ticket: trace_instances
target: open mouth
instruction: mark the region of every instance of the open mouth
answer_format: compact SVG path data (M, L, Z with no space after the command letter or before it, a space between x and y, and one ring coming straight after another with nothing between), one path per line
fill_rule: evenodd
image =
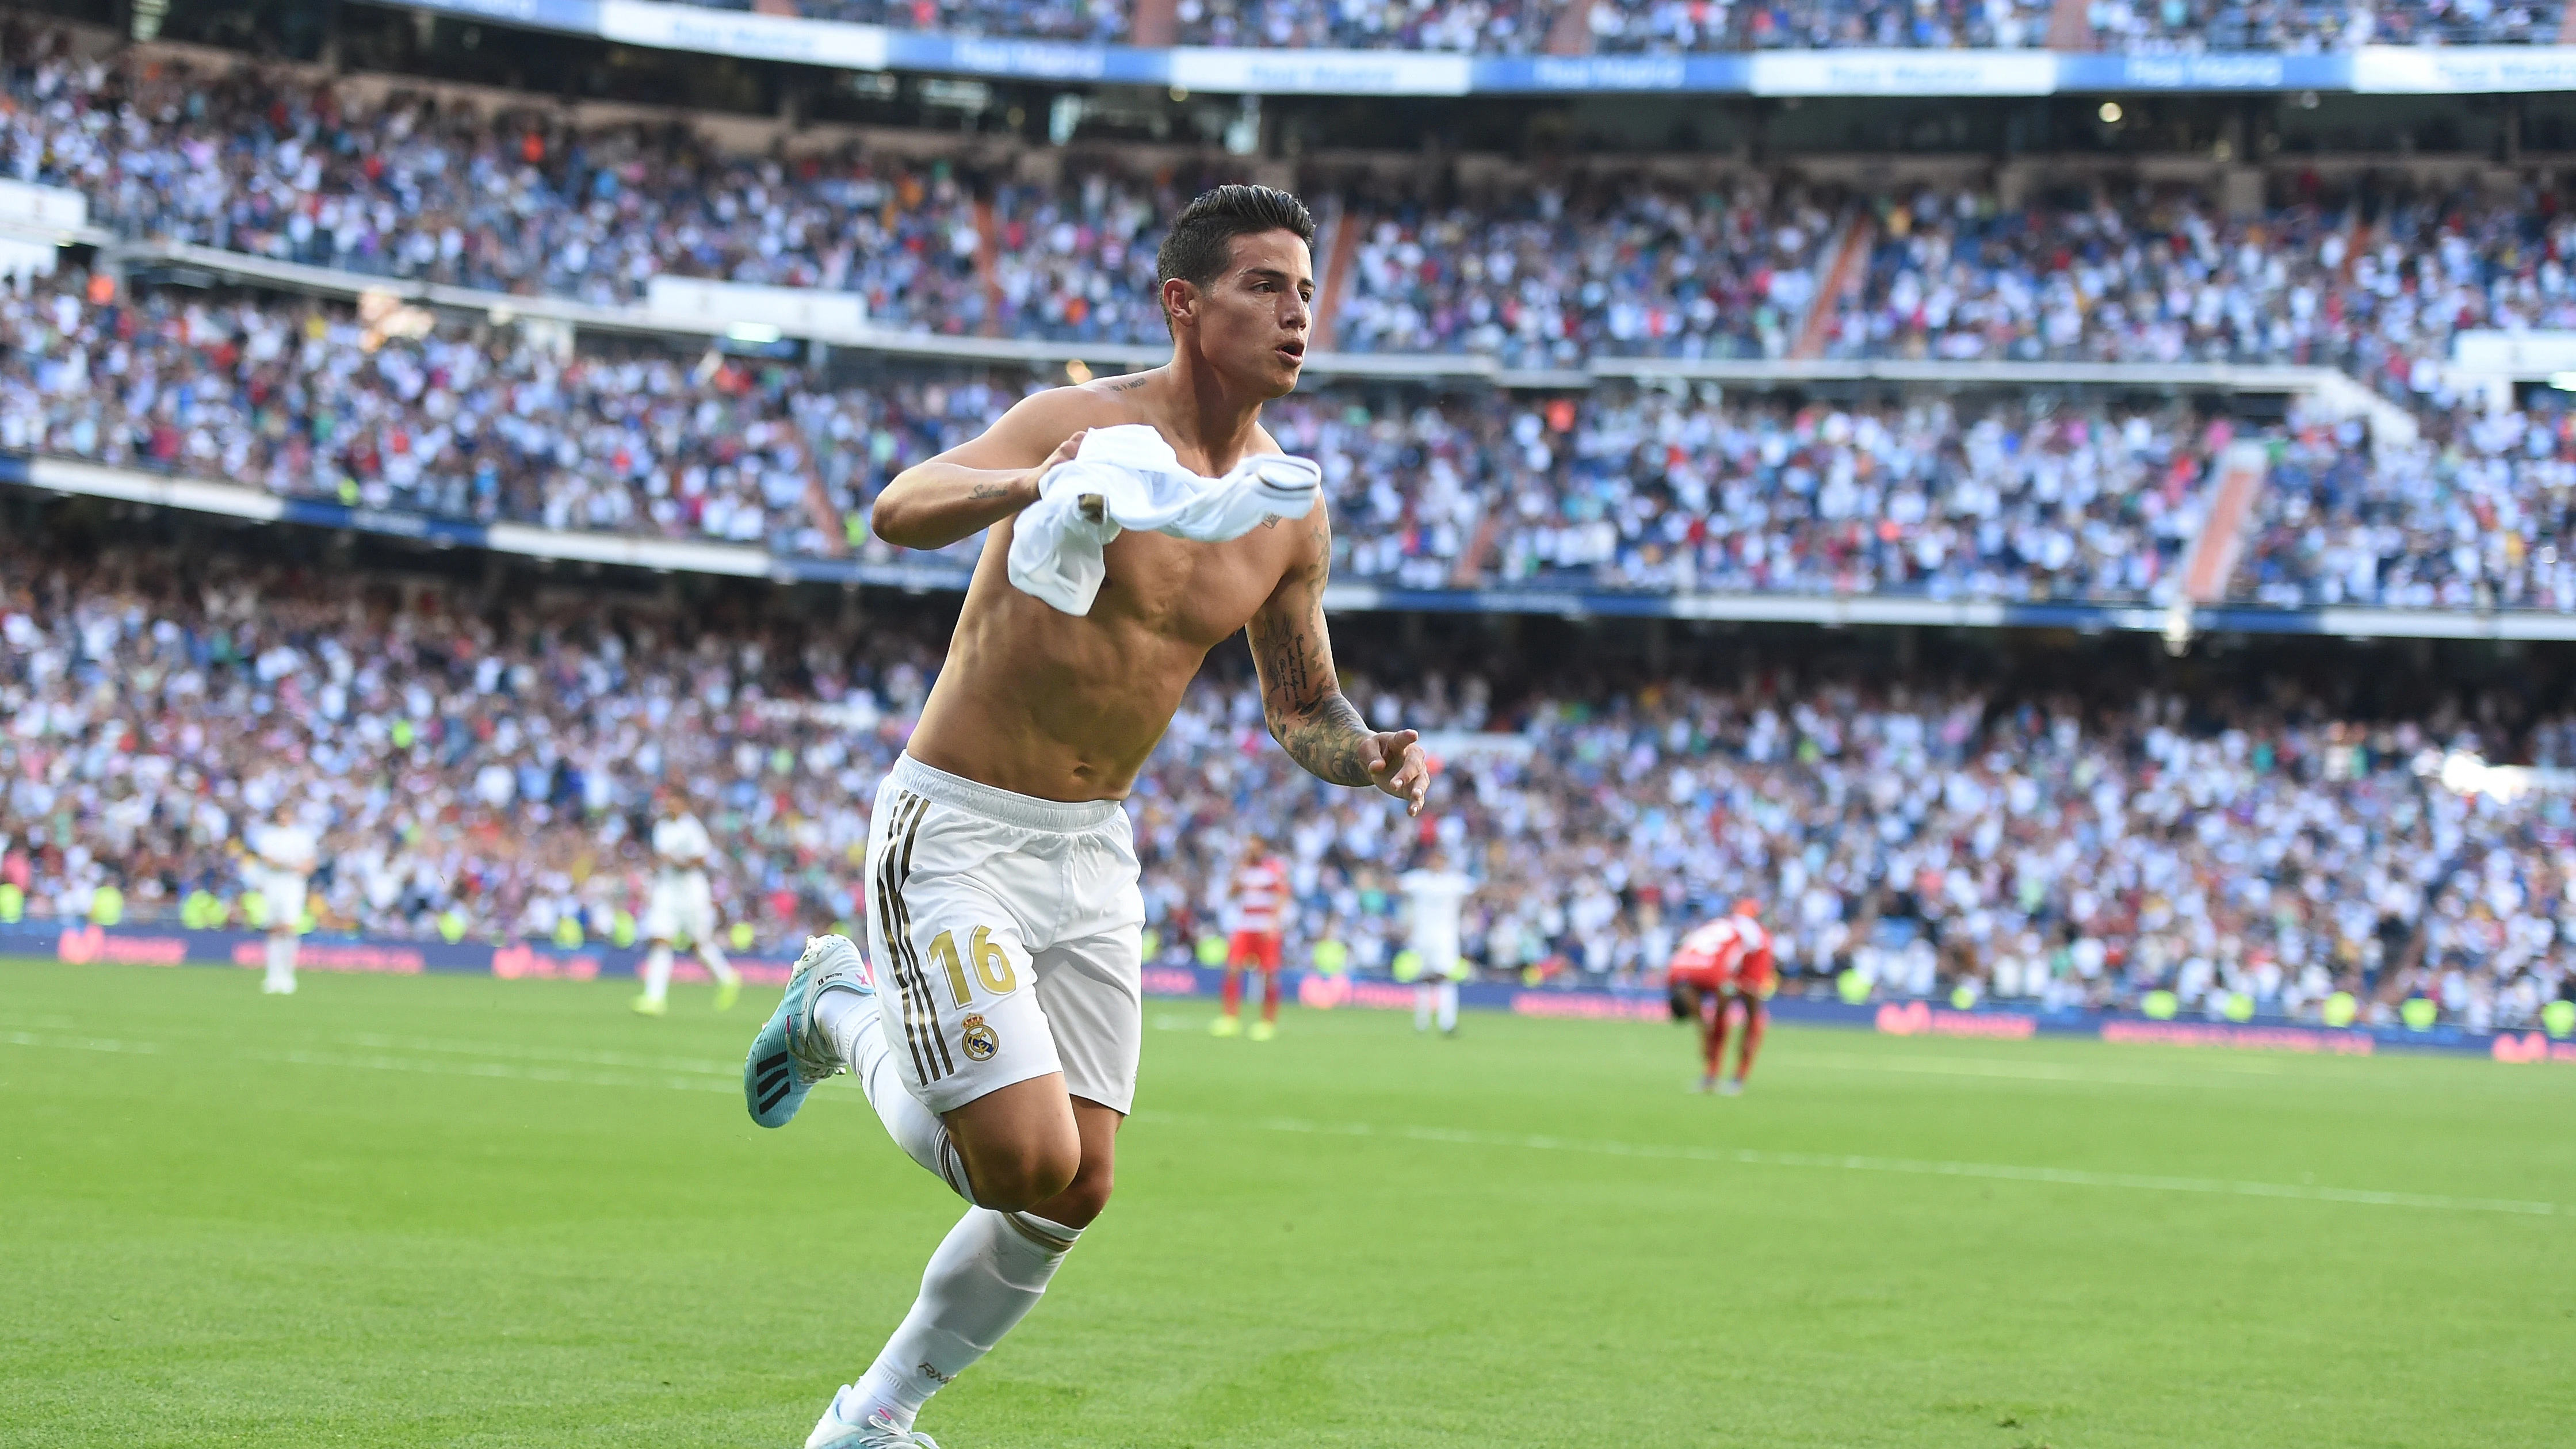
M1301 342L1288 342L1279 345L1275 350L1293 362L1301 362L1305 353L1305 344Z

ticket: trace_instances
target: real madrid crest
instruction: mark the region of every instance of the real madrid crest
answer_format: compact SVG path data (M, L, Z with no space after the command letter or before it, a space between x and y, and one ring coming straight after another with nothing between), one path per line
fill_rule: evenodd
M998 1036L981 1015L969 1015L964 1018L961 1033L963 1048L970 1059L981 1062L992 1059L998 1049Z

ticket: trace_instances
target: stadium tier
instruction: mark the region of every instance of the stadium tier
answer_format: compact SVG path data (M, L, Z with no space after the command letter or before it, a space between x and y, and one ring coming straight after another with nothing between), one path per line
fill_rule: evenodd
M1569 580L1612 589L2134 600L2169 597L2176 564L2200 526L2225 423L2204 427L2189 410L1996 397L1844 405L1616 388L1544 399L1485 390L1435 397L1382 386L1300 394L1275 408L1269 426L1284 448L1319 460L1335 510L1338 574L1423 589ZM253 485L272 493L459 518L757 544L781 554L894 558L865 528L865 505L895 472L979 431L1035 383L924 374L832 388L794 367L636 350L560 355L511 330L469 325L395 337L343 306L211 299L186 288L92 301L91 280L65 272L0 306L17 348L0 367L0 447Z
M1661 673L1640 662L1557 668L1546 649L1447 649L1442 669L1358 638L1351 693L1376 716L1418 723L1444 755L1441 808L1416 824L1385 801L1315 783L1270 745L1241 665L1223 662L1190 693L1131 804L1152 927L1176 961L1216 922L1232 861L1255 833L1291 859L1297 959L1330 940L1363 976L1388 973L1399 942L1392 877L1435 842L1474 859L1493 885L1470 915L1467 951L1486 973L1560 985L1651 982L1680 928L1749 893L1768 900L1798 990L1853 970L1885 996L1967 992L2043 1006L2130 1006L2159 988L2211 1013L2240 991L2270 1016L2309 1017L2339 988L2384 1004L2420 991L2473 1030L2528 1023L2576 958L2558 931L2572 818L2564 792L2456 794L2441 770L2446 751L2576 766L2576 721L2533 715L2520 692L2410 687L2411 712L2378 720L2335 711L2355 683L2325 670L2317 693L2263 667L2191 695L1980 662L1895 668L1792 648L1727 651L1728 670ZM722 912L775 944L856 914L869 806L937 667L948 615L909 607L862 618L744 600L682 608L654 594L543 589L392 570L346 578L214 550L92 545L39 527L0 566L0 875L35 919L90 921L109 889L124 919L239 918L235 842L284 803L325 831L316 925L392 936L556 939L562 922L606 940L638 911L650 864L638 831L656 785L680 787L717 834L711 862Z
M2424 387L2462 329L2560 327L2570 322L2563 191L2543 172L2507 196L2279 170L2271 207L2229 207L2194 187L2094 181L2007 199L1993 187L1853 191L1715 164L1688 179L1608 167L1505 169L1436 202L1419 191L1309 186L1318 213L1351 232L1348 283L1325 296L1327 351L1490 356L1507 369L1579 369L1597 358L2041 360L2327 364L2401 395ZM1133 165L1104 150L1069 162L967 147L947 159L879 147L753 158L727 155L683 126L576 127L538 109L489 111L397 92L374 104L251 70L207 74L161 58L13 66L1 145L19 179L80 192L92 223L121 236L491 293L555 295L607 308L640 304L656 277L698 277L853 295L877 330L1149 347L1161 338L1151 273L1165 218L1205 184L1246 174L1240 162Z
M1088 0L974 0L939 5L924 0L692 0L705 6L966 37L1266 49L1399 49L1509 56L1860 49L2095 49L2150 54L2326 53L2374 45L2549 45L2561 42L2561 5L2412 0L2391 4L2184 0L1971 0L1908 4L1877 0L1582 0L1574 4L1480 0Z

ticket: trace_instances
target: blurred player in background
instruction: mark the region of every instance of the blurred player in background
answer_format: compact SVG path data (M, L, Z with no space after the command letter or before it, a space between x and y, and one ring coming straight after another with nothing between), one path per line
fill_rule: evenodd
M1729 915L1703 925L1685 936L1673 955L1666 972L1674 1018L1695 1020L1700 1028L1704 1067L1699 1090L1739 1095L1758 1052L1764 1030L1768 1000L1776 992L1778 981L1772 938L1759 921L1760 904L1748 898L1736 902ZM1732 1011L1741 1007L1743 1030L1734 1076L1721 1077Z
M635 1012L657 1016L667 1012L667 991L673 964L673 942L686 938L717 983L716 1010L730 1009L738 995L739 979L718 943L716 915L704 863L713 846L706 828L682 803L677 792L667 787L656 791L657 820L650 837L659 868L642 929L649 943L643 970L644 991L632 1001Z
M1420 960L1420 974L1415 985L1415 1020L1417 1032L1428 1030L1435 1018L1443 1034L1456 1035L1459 996L1458 981L1466 972L1460 953L1462 907L1475 890L1473 879L1453 869L1446 850L1434 846L1422 865L1402 875L1396 884L1407 900L1411 917L1409 947Z
M1259 971L1263 985L1262 1017L1249 1031L1252 1041L1268 1041L1275 1033L1279 1007L1283 922L1289 887L1288 866L1257 836L1248 842L1229 886L1230 936L1222 990L1222 1012L1211 1028L1216 1036L1230 1037L1244 1032L1241 1019L1242 971L1248 967Z
M246 832L246 842L254 857L253 869L245 874L245 882L259 894L266 918L265 974L262 989L265 994L289 995L295 993L298 941L305 915L309 880L318 863L319 841L315 832L298 821L290 804L281 801L269 822Z

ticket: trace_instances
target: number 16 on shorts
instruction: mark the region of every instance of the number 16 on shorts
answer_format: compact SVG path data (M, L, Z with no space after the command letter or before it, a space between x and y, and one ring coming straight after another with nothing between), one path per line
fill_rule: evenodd
M978 1063L991 1060L999 1050L999 1036L982 1014L973 1013L974 999L967 962L971 958L974 980L991 996L1006 996L1018 987L1018 973L1008 951L992 938L989 926L975 926L968 936L966 953L961 957L953 931L942 930L928 945L932 961L943 972L956 1009L965 1013L960 1024L959 1039L967 1058Z

